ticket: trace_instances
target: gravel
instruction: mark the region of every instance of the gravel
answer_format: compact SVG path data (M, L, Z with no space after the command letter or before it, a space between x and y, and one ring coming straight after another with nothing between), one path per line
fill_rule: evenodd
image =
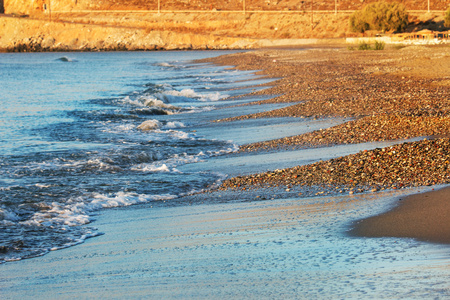
M423 48L417 49L374 51L351 51L342 49L286 50L270 50L236 54L218 58L213 61L246 70L261 70L260 74L279 79L268 88L255 94L275 95L272 99L256 102L251 104L293 102L291 106L276 110L221 120L221 122L254 118L280 117L313 118L347 117L350 121L340 125L296 136L245 145L241 147L240 152L269 151L284 151L294 149L361 143L372 141L400 140L416 137L429 137L417 142L403 143L387 148L377 149L304 166L227 179L219 190L238 189L243 190L266 187L284 187L287 191L296 186L321 186L326 194L331 191L348 192L376 191L381 189L450 183L450 145L448 137L450 133L450 47Z

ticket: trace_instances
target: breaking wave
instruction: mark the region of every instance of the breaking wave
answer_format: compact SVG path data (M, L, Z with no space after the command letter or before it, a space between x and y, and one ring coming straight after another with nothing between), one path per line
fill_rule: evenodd
M11 75L15 85L8 86L0 99L3 108L14 102L14 111L26 112L27 116L2 113L4 122L0 121L0 134L9 138L0 139L0 146L9 149L0 155L0 263L42 255L50 251L75 245L102 233L91 226L97 211L107 208L128 206L156 201L166 201L201 190L223 179L223 175L209 172L182 173L180 166L207 160L211 157L237 151L238 146L226 141L206 139L195 134L196 113L213 109L216 103L227 98L229 94L225 90L239 72L226 70L221 67L158 61L148 54L137 53L129 54L125 60L119 53L98 54L70 54L71 58L54 53L49 63L47 55L23 61L17 57L17 68L7 72L28 72ZM19 95L12 99L7 96L14 94L13 86L23 86L22 79L31 69L34 73L26 95ZM48 64L52 69L36 68L35 63ZM20 143L10 143L9 137L15 136ZM78 62L69 67L61 62ZM43 83L42 78L50 79Z

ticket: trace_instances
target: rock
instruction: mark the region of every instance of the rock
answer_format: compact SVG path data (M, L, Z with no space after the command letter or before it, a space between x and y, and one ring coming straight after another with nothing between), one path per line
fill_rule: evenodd
M137 128L144 131L148 131L158 129L160 126L160 122L156 120L147 120L140 124Z

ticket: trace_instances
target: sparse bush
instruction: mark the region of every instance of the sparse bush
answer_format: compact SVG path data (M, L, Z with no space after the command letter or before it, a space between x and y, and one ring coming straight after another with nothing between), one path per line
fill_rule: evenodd
M449 7L446 12L445 14L444 21L444 26L449 27L450 27L450 7Z
M385 43L383 42L375 41L374 51L375 50L384 50L385 46Z
M366 6L360 11L355 11L349 21L350 29L355 32L364 32L367 30L379 30L384 32L389 31L403 31L408 24L408 14L403 4L394 2L390 3L380 1L380 2L373 3Z
M355 11L349 20L349 24L351 31L356 32L360 32L362 33L370 29L370 25L365 20L362 16L361 12Z
M358 47L358 50L370 50L372 49L369 43L361 42Z
M385 46L385 43L383 42L375 41L375 43L373 49L372 47L369 43L363 42L359 43L358 48L358 50L384 50ZM349 47L348 49L350 50Z

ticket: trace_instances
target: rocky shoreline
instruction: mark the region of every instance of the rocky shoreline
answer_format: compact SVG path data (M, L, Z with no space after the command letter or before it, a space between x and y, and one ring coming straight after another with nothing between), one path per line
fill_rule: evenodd
M291 189L296 186L320 186L327 194L332 191L353 193L369 191L373 192L384 189L395 189L416 186L446 184L450 183L450 141L447 139L425 140L417 142L405 143L389 147L362 151L356 154L319 162L308 165L228 179L222 183L221 189L249 189L265 187L278 187L282 186L287 189Z
M212 61L241 69L262 70L261 74L279 79L275 86L258 93L278 95L274 98L253 104L272 102L294 102L291 106L282 109L219 121L228 121L240 119L271 117L298 117L303 118L348 117L350 121L337 126L291 137L241 146L240 152L263 151L277 151L281 154L285 150L316 147L330 147L335 145L360 143L372 141L400 140L395 146L367 151L310 165L227 179L219 189L223 190L232 189L244 190L265 187L283 187L288 190L296 186L321 186L325 191L358 192L450 183L450 142L446 136L450 134L450 80L450 47L410 47L410 48L368 52L333 49L262 51L221 57ZM408 138L421 138L421 141L404 143L400 141Z
M150 28L134 27L120 25L107 25L84 23L77 23L72 21L64 20L49 22L43 19L19 18L0 15L0 52L42 52L65 51L143 51L166 50L211 50L234 49L249 49L255 47L256 41L253 39L216 36L210 33L196 33L174 32L167 30L155 30Z

